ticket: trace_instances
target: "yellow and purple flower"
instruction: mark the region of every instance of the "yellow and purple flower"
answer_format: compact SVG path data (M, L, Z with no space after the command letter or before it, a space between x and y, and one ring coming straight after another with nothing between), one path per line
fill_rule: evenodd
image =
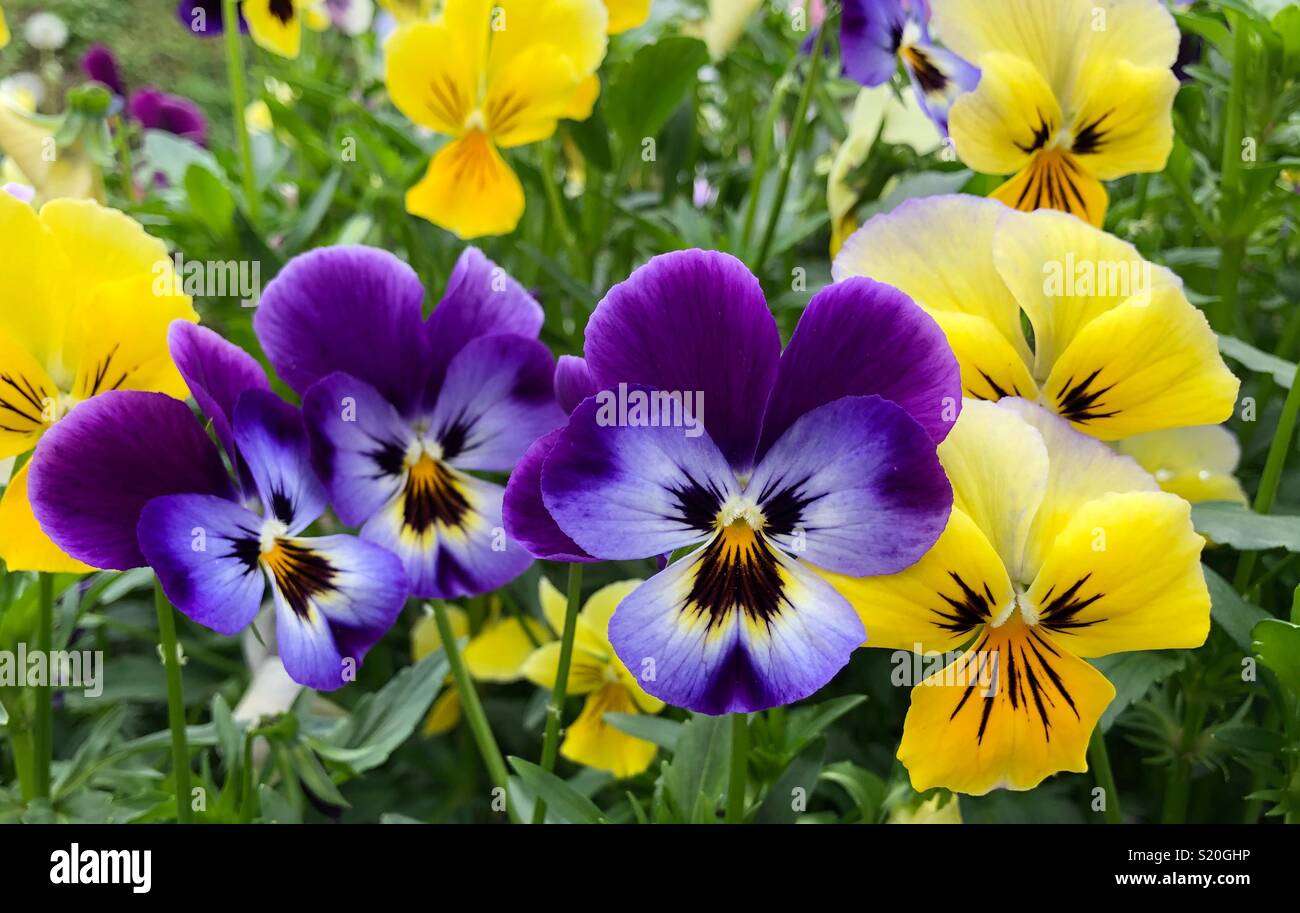
M189 618L222 634L233 635L252 623L262 606L268 582L274 598L280 658L293 680L319 690L333 690L352 680L367 651L393 624L406 600L407 587L400 560L387 550L350 535L307 537L302 534L326 510L326 492L311 467L308 437L299 411L275 396L255 359L206 329L177 321L170 332L172 355L242 480L233 485L220 453L186 404L163 394L129 391L105 393L77 407L41 439L30 480L33 509L43 528L64 551L94 567L119 569L152 566L169 599Z
M386 546L403 560L414 596L452 598L489 592L515 578L531 564L529 552L505 535L501 519L502 488L469 472L507 473L535 440L564 422L553 393L554 359L537 337L544 317L539 304L475 248L465 250L452 274L445 298L426 321L421 314L425 291L414 271L388 252L366 247L333 247L295 257L266 289L253 324L263 348L281 378L302 396L317 467L340 519L361 528L361 538Z
M723 253L694 250L656 257L608 293L586 325L585 360L566 359L556 377L563 403L586 391L564 428L538 440L512 476L506 503L507 528L537 556L567 560L637 560L690 550L622 599L607 629L614 650L648 694L704 714L758 710L802 699L829 682L867 635L846 599L809 569L810 563L854 576L893 573L911 565L937 540L951 508L951 491L934 452L960 411L960 371L938 325L899 291L864 278L836 284L814 296L783 354L778 330L756 278L737 260Z

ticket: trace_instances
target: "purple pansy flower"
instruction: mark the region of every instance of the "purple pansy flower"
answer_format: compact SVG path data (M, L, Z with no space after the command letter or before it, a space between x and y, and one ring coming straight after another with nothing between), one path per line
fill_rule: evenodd
M189 99L167 93L153 87L145 87L132 93L127 106L128 114L145 128L165 131L189 140L199 145L206 145L207 125L202 111Z
M862 85L870 87L882 85L892 78L900 62L905 68L921 106L946 136L949 109L959 94L974 89L979 81L980 71L965 60L933 43L929 35L930 6L928 0L844 0L840 32L843 67L846 75Z
M82 68L88 77L106 86L117 96L124 96L126 92L119 67L115 57L105 45L97 43L90 48L81 60Z
M466 250L453 270L445 297L427 320L422 318L423 287L412 269L389 253L374 248L345 246L316 250L293 259L264 291L253 326L280 378L302 396L316 464L338 516L346 523L362 526L361 537L387 547L403 560L414 596L448 598L490 592L520 575L533 560L526 550L506 536L501 519L502 487L469 472L508 472L535 439L562 424L565 415L554 399L554 358L537 338L544 316L538 303L474 247Z
M583 359L562 360L557 385L569 402L584 394L565 427L536 441L511 478L505 504L507 529L539 557L570 561L643 559L691 549L622 601L608 628L615 651L648 692L670 703L708 714L755 711L807 697L828 682L867 636L855 611L811 566L856 576L896 573L917 561L938 538L949 516L953 495L935 453L961 408L959 368L939 326L900 291L864 278L838 283L814 295L785 351L758 282L743 264L727 254L695 250L658 256L608 293L587 324ZM685 421L686 403L703 422ZM677 428L664 414L684 416Z
M199 37L216 37L224 33L223 0L181 0L177 8L177 15L183 26L193 34ZM247 34L248 26L241 8L238 14L240 31Z
M178 321L170 333L172 355L231 458L245 468L248 482L233 486L218 450L186 404L160 393L111 391L78 405L42 438L29 483L34 512L43 529L64 551L98 568L152 567L169 599L189 618L222 634L233 635L251 623L261 609L269 581L274 601L280 657L293 680L319 690L333 690L348 682L368 651L394 623L406 601L407 587L400 560L387 550L352 536L304 537L303 532L325 511L327 494L311 467L308 437L299 411L273 394L259 365L248 355L207 329Z

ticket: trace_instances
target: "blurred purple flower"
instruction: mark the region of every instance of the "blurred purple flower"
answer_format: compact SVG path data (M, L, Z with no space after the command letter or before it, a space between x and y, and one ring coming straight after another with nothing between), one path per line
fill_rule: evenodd
M215 37L221 35L224 29L222 0L181 0L177 8L178 17L183 26L194 35L198 37ZM247 23L241 10L239 14L239 25L241 33L247 33L248 29Z
M88 50L81 62L82 69L89 78L105 85L117 96L126 96L125 86L116 58L106 45L97 43Z
M168 93L151 86L146 86L132 93L127 106L128 116L137 121L146 129L162 130L189 140L199 145L205 145L207 137L207 123L201 111L190 99Z

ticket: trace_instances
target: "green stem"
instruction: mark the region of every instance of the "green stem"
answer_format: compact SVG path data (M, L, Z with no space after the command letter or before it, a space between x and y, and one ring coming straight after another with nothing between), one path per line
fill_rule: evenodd
M1104 816L1107 824L1122 824L1123 820L1118 792L1113 775L1107 748L1100 724L1093 729L1088 751L1089 761L1092 766L1096 784L1103 790L1105 802Z
M1249 52L1248 28L1239 13L1229 12L1228 16L1233 26L1233 57L1221 162L1221 189L1220 219L1224 229L1221 251L1218 296L1212 322L1218 333L1232 332L1234 326L1241 266L1245 253L1245 238L1239 236L1236 227L1236 207L1240 204L1241 144L1244 130L1246 99L1246 62ZM1233 214L1232 218L1227 217L1230 210Z
M512 822L518 820L513 804L509 799L509 777L503 756L492 732L475 686L464 662L443 602L434 599L432 604L434 616L451 673L460 694L462 710L484 762L495 786L505 791L507 812Z
M119 116L116 120L114 133L115 143L122 172L124 193L129 202L133 204L138 202L139 197L134 183L133 164L128 125L125 119Z
M51 794L51 770L53 754L52 728L53 724L53 682L52 677L36 690L36 702L33 732L34 772L34 798L49 799ZM44 657L48 668L52 651L53 635L53 574L41 573L38 578L39 596L39 611L35 645L38 653Z
M745 803L747 783L749 741L748 736L748 719L746 713L732 713L731 718L731 748L730 767L725 820L729 824L740 824L744 822Z
M1181 736L1180 750L1171 770L1165 794L1161 823L1170 824L1180 824L1185 822L1190 787L1191 769L1190 754L1203 725L1208 707L1202 699L1194 698L1189 700Z
M829 17L820 29L810 60L808 73L795 113L789 144L786 150L780 177L765 231L755 260L752 266L756 272L762 270L771 247L784 205L793 166L800 153L806 129L807 113L815 88L824 51L826 36L832 27Z
M9 725L9 735L13 750L15 766L20 786L20 791L24 803L28 803L36 797L35 755L35 746L32 732L25 728L19 728L11 717Z
M1266 514L1271 511L1276 497L1289 451L1295 435L1297 416L1300 411L1300 371L1297 371L1285 400L1275 433L1269 448L1264 469L1254 501L1253 508L1257 513ZM1234 585L1238 592L1245 592L1251 578L1258 555L1252 551L1241 553L1234 579Z
M256 225L260 222L260 198L258 193L250 138L245 117L247 102L244 67L240 31L236 24L238 20L238 0L223 0L223 15L225 44L229 85L232 107L232 118L235 126L240 156L244 191L251 221Z
M784 75L777 83L772 95L762 126L762 133L754 164L754 169L751 179L745 216L741 238L742 242L741 249L748 250L751 239L763 182L768 170L776 125L790 82L788 75Z
M558 142L558 137L541 143L539 169L555 228L572 259L574 269L578 270L583 261L583 256L568 221L564 208L563 199L555 178L555 159L554 144Z
M178 824L192 823L191 794L191 772L187 740L182 678L174 610L159 582L155 579L155 604L165 671L177 811Z
M569 565L565 622L562 634L556 678L549 702L541 761L541 767L549 773L554 769L558 752L562 713L567 694L568 682L581 597L583 566L577 562ZM539 797L534 808L533 824L541 824L545 821L546 805Z

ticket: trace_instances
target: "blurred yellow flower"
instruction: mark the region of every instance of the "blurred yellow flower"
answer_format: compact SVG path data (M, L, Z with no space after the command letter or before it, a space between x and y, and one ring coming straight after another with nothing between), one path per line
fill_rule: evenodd
M609 34L616 34L624 32L641 25L648 19L652 0L604 0L608 15L608 23L607 30Z
M5 18L3 8L0 6L0 49L8 45L10 39L10 35Z
M887 824L963 824L957 794L949 794L945 797L941 794L936 794L929 799L915 806L906 805L897 807L891 812L887 820Z
M323 7L324 0L243 0L242 9L251 36L256 44L277 55L292 59L299 56L303 23L318 31L328 27L330 19Z
M386 43L386 81L393 104L415 123L452 138L431 161L425 177L406 193L406 210L466 239L510 233L517 226L525 207L524 187L499 151L550 138L560 119L584 119L590 115L600 88L595 74L605 54L607 13L601 0L447 0L437 21L410 23L399 28Z
M1211 425L1160 430L1131 437L1115 443L1119 451L1132 457L1155 477L1162 489L1177 495L1192 503L1211 501L1231 501L1245 505L1248 499L1241 485L1234 476L1241 455L1239 443L1226 427Z
M55 139L58 120L25 111L4 99L0 99L0 151L6 158L6 164L17 168L22 177L16 182L35 187L37 205L59 198L90 199L103 203L106 199L102 170L81 147L80 141L68 146L58 146Z
M429 20L436 5L436 0L378 0L380 6L391 14L399 24Z
M713 60L720 60L726 56L742 36L750 18L762 4L762 0L710 0L707 14L703 20L689 24L684 29L684 33L704 39Z

